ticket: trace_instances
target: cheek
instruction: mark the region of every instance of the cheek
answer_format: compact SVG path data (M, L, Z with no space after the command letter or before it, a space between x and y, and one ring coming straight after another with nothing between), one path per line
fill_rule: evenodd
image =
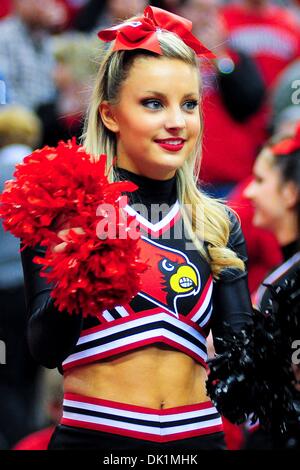
M159 123L151 117L137 118L133 116L120 121L120 134L127 138L131 135L142 138L145 137L152 137L152 135L159 126Z
M191 135L193 135L193 137L198 136L201 130L201 120L199 115L194 115L196 116L192 116L188 119L187 120L187 127Z
M274 208L264 200L265 201L258 201L261 203L257 203L254 211L253 224L256 226L263 228L271 228L273 224L274 219L276 218L274 212Z
M269 222L277 220L281 218L283 214L283 208L282 201L278 194L274 192L269 191L264 194L261 194L259 200L257 200L257 217L262 218Z
M270 206L272 205L274 200L277 199L277 195L274 186L274 184L266 178L265 181L257 185L254 192L255 199L262 205L265 206Z

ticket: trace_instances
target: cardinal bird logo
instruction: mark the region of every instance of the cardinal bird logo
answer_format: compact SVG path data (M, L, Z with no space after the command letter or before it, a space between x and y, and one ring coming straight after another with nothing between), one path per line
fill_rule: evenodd
M186 254L172 248L166 247L156 242L145 237L141 237L140 244L141 251L140 252L141 259L148 260L151 267L143 273L141 278L142 284L142 289L138 294L147 299L178 317L177 302L179 298L190 296L195 296L199 293L201 285L200 276L199 272L195 265L191 263Z

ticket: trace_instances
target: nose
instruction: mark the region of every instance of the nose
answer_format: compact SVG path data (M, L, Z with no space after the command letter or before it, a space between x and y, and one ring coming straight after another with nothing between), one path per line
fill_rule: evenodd
M255 182L256 181L252 180L250 182L245 188L243 192L243 196L247 199L253 200L255 193Z
M172 131L180 130L186 127L186 123L184 115L182 110L180 106L175 108L171 108L166 118L165 127L169 130L174 130Z

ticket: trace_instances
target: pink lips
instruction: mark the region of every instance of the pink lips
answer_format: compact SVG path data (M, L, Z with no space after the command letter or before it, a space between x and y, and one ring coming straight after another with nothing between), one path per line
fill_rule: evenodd
M168 151L174 152L178 152L179 151L183 148L185 141L184 139L180 138L170 138L166 139L156 140L154 141L164 149Z

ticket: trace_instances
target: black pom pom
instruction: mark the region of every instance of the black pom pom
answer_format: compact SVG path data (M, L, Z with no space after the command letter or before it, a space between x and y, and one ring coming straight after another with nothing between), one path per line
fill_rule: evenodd
M290 435L295 433L295 428L300 435L300 422L295 397L297 393L293 384L294 377L291 369L292 353L292 344L295 339L300 338L300 270L298 270L292 279L286 280L282 286L268 286L271 292L271 299L269 307L263 312L254 310L253 325L248 325L238 333L233 331L229 325L225 324L223 338L218 338L222 347L225 352L208 362L210 371L207 382L207 391L220 413L233 423L240 424L251 416L253 421L259 419L261 428L272 434L275 442L290 439Z

